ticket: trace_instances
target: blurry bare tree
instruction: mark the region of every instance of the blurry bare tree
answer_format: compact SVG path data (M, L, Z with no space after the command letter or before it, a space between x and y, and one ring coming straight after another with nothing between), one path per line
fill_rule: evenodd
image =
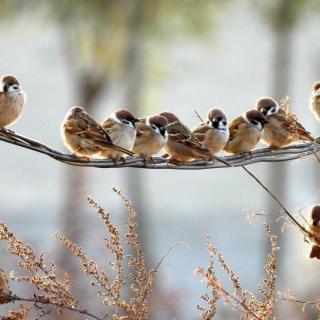
M43 13L48 19L56 23L61 31L61 37L71 81L74 87L74 101L78 104L85 106L90 113L94 113L93 109L98 98L110 90L110 82L116 82L119 88L124 89L123 105L130 108L136 115L141 115L143 105L142 94L146 69L146 41L157 35L157 40L167 41L179 36L184 33L190 35L199 35L210 26L217 8L218 0L204 0L196 2L189 0L185 0L182 6L180 1L174 0L164 0L160 1L148 0L68 0L44 1L40 3L36 0L27 2L26 6ZM86 185L89 181L85 168L66 168L66 175L65 203L61 215L61 222L63 233L68 235L72 241L79 243L84 234L82 226L83 216L82 196ZM145 233L145 204L142 196L143 182L139 170L127 170L127 182L131 191L129 197L138 207L138 222L140 234L145 246L145 253L148 258L147 237ZM62 251L60 261L66 270L76 279L77 270L66 251Z
M271 73L272 87L272 95L278 101L288 94L290 88L293 70L291 61L293 49L293 32L296 26L305 13L307 8L315 7L316 0L276 0L274 1L260 1L253 3L265 18L271 29L273 36L273 52ZM282 257L286 255L284 234L281 230L283 220L277 221L279 211L279 207L275 204L273 200L268 198L269 202L269 212L270 214L268 223L273 231L278 237L278 244L281 248L278 263L278 276L282 282L286 281L284 265ZM286 190L288 185L287 166L272 162L269 166L268 174L271 190L281 199L285 202L286 196ZM266 244L266 250L268 250L268 244Z

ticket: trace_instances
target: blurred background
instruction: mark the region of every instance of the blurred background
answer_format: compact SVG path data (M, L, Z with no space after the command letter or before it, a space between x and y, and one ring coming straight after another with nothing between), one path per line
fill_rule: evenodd
M209 107L221 107L230 120L252 107L259 96L271 96L279 100L288 94L291 106L303 125L315 135L319 135L320 128L307 107L312 83L320 78L319 6L317 0L225 0L161 0L57 0L35 1L1 0L0 5L0 74L14 73L29 96L23 118L11 128L17 132L43 142L59 150L66 151L60 139L60 125L68 108L82 104L99 122L119 106L130 108L137 117L166 110L174 112L191 128L198 122L194 109L204 118ZM284 220L277 220L281 213L268 196L244 171L238 168L219 170L183 171L128 169L102 169L69 167L40 154L1 142L1 168L0 217L18 237L58 261L61 268L71 273L75 292L97 310L103 310L102 304L79 278L79 262L53 239L54 232L59 231L84 247L90 257L98 259L103 266L108 256L102 256L104 231L97 214L87 203L85 197L90 194L108 211L116 224L124 225L126 212L121 201L111 190L113 186L119 188L132 200L138 212L139 228L149 266L155 265L171 244L184 241L190 248L177 247L166 260L156 278L153 300L153 319L200 319L196 306L206 286L191 274L196 267L207 267L208 257L204 243L207 232L240 279L243 287L256 291L257 282L265 276L263 268L269 247L262 225L265 218L280 237L280 246L278 290L292 289L303 300L319 297L319 262L306 258L310 248L296 228L292 227L281 232ZM307 216L310 206L319 202L319 163L311 158L288 163L257 164L250 167L284 202L291 211L297 214L300 208ZM300 306L283 303L277 312L285 319L316 319L316 313L311 310L302 312ZM15 262L1 243L1 265L7 273L15 267ZM220 305L219 318L238 319L238 313ZM246 218L247 213L267 211L269 216L256 217L251 223ZM80 319L67 315L58 319ZM5 307L1 307L0 313L4 315Z

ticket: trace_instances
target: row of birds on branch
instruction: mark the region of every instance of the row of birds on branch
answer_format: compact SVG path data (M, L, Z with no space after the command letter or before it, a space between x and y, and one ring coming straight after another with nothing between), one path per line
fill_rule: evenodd
M230 165L215 154L222 150L232 154L250 153L261 139L273 149L285 147L294 142L304 140L311 141L315 140L311 135L298 121L295 115L289 111L287 100L280 106L273 98L264 97L257 100L256 108L248 111L228 123L225 115L220 109L214 108L209 111L206 119L191 130L184 124L173 113L165 112L139 119L134 116L129 110L123 109L116 110L100 124L93 119L82 107L77 106L70 109L63 122L61 130L63 140L65 145L73 155L86 159L94 157L102 159L124 160L128 156L141 156L149 160L163 149L165 153L164 157L169 157L172 162L182 163L200 159L207 161L218 160ZM26 93L22 90L17 78L12 75L4 75L2 79L2 90L0 97L0 128L4 129L17 121L20 117L26 101ZM316 117L320 120L320 82L315 82L312 87L310 106Z
M311 135L298 121L295 115L289 111L287 98L280 106L273 98L264 97L257 100L256 108L248 111L228 123L225 114L219 109L209 109L206 120L201 122L192 130L182 123L177 116L169 112L165 112L140 119L136 118L129 110L123 109L116 110L105 120L100 124L93 119L82 107L74 107L69 110L62 124L61 130L64 144L75 156L88 159L92 157L119 160L127 156L143 156L147 161L163 149L172 160L179 163L200 159L208 161L216 159L230 165L215 154L222 150L234 154L251 152L261 139L272 148L281 148L297 141L316 141ZM1 78L2 86L2 91L0 91L0 130L4 132L8 131L7 127L19 120L26 102L26 93L22 90L18 79L12 75L6 75ZM320 205L312 207L311 214L311 221L307 228L313 238L310 238L313 244L309 257L320 259ZM312 87L310 102L310 108L320 122L320 82L315 82ZM0 276L0 290L2 285Z

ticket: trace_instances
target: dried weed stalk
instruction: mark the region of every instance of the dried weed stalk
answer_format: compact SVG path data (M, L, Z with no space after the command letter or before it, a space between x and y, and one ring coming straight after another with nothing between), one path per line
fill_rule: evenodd
M92 198L88 197L89 204L97 210L104 224L107 236L105 240L107 255L112 254L111 270L105 271L101 269L96 261L89 258L83 249L64 236L55 233L55 238L62 242L76 256L80 259L83 273L91 278L90 284L96 289L96 293L106 307L108 314L103 316L99 316L81 307L72 294L67 273L61 281L58 277L55 261L50 262L48 267L45 261L43 252L38 256L30 246L17 239L8 229L4 223L0 223L0 239L5 242L9 252L18 258L18 266L27 273L22 276L16 276L14 272L10 273L10 280L32 284L35 292L32 298L23 298L10 293L5 295L2 303L21 301L32 304L29 309L24 305L17 311L12 311L5 317L0 319L22 319L28 310L34 306L38 314L35 320L45 316L49 311L45 309L45 305L53 306L59 312L67 310L79 313L93 319L102 320L108 319L117 320L133 319L138 320L150 319L150 300L154 276L164 259L173 247L165 254L154 268L147 269L145 262L144 254L140 240L136 230L137 226L135 219L136 213L130 201L118 189L112 189L123 201L128 213L128 218L126 226L125 239L121 239L120 230L110 221L110 215ZM124 250L129 247L133 249L133 255L126 254ZM127 246L122 246L123 241ZM8 280L4 279L5 285Z
M268 255L266 264L264 268L267 276L262 283L258 285L258 291L262 297L258 297L251 291L242 289L239 279L226 263L223 256L207 237L206 244L210 259L210 263L208 269L197 268L194 273L201 276L210 292L202 295L201 298L206 304L197 306L201 313L201 318L205 320L213 319L216 315L218 301L222 299L227 304L241 313L241 319L266 320L271 319L274 306L277 264L276 256L278 251L277 242L277 237L271 233L269 226L265 225L266 232L271 244L271 251ZM228 277L233 288L233 292L229 292L216 277L215 268L216 260Z
M300 299L298 299L294 293L289 289L283 292L278 292L278 299L281 300L291 302L293 303L302 305L302 311L304 312L305 310L308 306L313 308L317 311L318 315L318 318L316 319L320 319L320 298L314 300L304 301Z

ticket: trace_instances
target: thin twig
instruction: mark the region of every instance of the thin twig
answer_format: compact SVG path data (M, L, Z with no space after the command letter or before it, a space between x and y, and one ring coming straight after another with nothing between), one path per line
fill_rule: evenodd
M63 304L53 302L46 298L40 297L27 298L19 297L15 295L12 296L8 298L8 303L11 302L16 303L14 302L21 301L28 302L37 303L45 305L51 305L59 308L64 309L81 314L83 314L94 319L99 320L103 320L103 318L101 318L91 313L84 309L73 308Z
M244 166L242 166L243 170L249 174L264 190L268 192L268 193L279 205L283 210L289 217L302 231L305 234L312 237L313 235L297 221L294 217L288 210L277 196L269 189L264 185L260 179L259 179L250 171Z
M222 287L219 287L219 288L225 295L226 296L230 299L232 299L242 307L246 313L251 315L257 320L262 320L257 316L246 306L244 302L241 301Z
M180 165L171 163L170 160L160 157L154 157L154 163L146 163L144 158L139 157L127 158L125 162L121 162L115 163L111 160L105 160L93 159L88 161L84 159L78 158L70 154L60 152L40 142L12 132L8 132L0 131L0 140L7 143L16 145L20 147L44 154L58 161L75 166L106 168L121 168L126 167L152 169L194 170L225 168L229 166L220 162L194 161ZM251 156L245 154L222 157L221 159L234 167L239 167L260 162L280 162L293 160L302 158L320 151L320 144L316 142L307 142L294 145L281 149L273 151L268 148L263 148L253 151Z
M297 303L305 305L315 305L319 304L319 301L318 300L310 301L304 301L296 299L284 298L283 296L281 299L285 301Z
M195 115L198 117L201 122L204 122L202 118L199 113L195 110L194 111Z

